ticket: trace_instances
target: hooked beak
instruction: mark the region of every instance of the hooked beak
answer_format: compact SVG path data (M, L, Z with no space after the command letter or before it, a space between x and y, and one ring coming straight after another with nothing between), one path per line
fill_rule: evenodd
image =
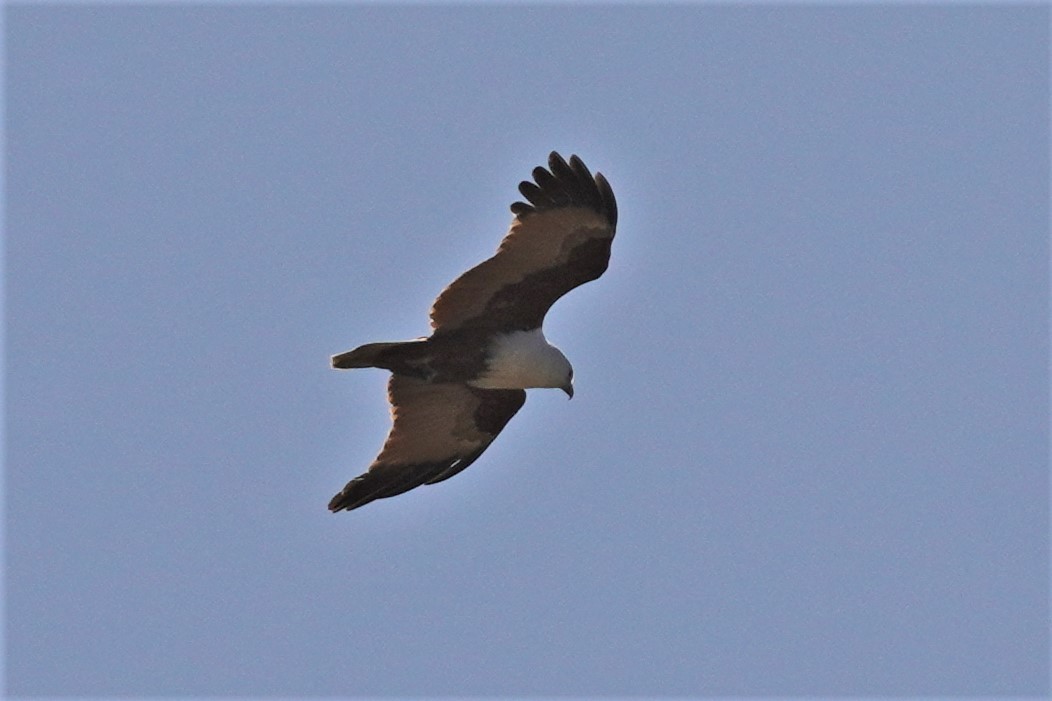
M574 391L572 383L568 383L560 388L566 393L569 399L572 399L574 395Z

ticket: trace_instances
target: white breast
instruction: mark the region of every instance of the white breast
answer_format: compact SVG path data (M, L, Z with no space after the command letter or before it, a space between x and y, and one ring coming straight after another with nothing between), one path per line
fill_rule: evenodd
M559 349L548 343L540 328L528 331L519 331L496 336L491 346L486 370L475 380L468 384L485 389L559 388L567 386L572 375L572 369L569 362Z

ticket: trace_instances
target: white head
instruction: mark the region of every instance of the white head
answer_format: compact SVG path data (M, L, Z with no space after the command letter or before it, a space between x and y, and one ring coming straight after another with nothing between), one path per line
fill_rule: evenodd
M572 366L561 350L554 346L546 343L546 350L543 355L543 360L539 365L538 384L533 385L540 388L558 388L563 390L569 398L573 398L573 370Z
M560 350L548 343L540 329L519 331L499 336L494 341L486 369L472 385L486 389L560 388L569 396L573 396L573 370L571 364Z

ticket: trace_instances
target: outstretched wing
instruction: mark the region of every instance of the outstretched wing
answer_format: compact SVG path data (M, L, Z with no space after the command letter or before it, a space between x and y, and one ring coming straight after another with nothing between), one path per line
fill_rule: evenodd
M497 331L529 330L540 327L547 310L562 296L575 287L599 277L607 268L617 217L616 201L608 182L599 172L593 177L583 162L573 155L568 163L553 151L549 158L549 171L539 166L532 171L535 183L522 182L518 188L529 203L517 202L510 206L516 217L495 255L461 275L438 296L431 310L431 322L436 334L459 329L475 328Z
M524 403L526 396L525 390L481 390L461 384L432 383L406 376L391 375L388 394L392 408L393 424L381 451L367 471L349 482L330 502L329 509L334 511L355 509L373 500L397 495L423 484L432 484L446 479L466 468L481 455Z

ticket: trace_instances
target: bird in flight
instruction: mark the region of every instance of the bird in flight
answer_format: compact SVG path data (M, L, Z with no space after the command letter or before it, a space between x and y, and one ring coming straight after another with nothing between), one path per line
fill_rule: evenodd
M494 255L461 275L438 296L430 311L432 336L412 341L370 343L332 357L334 369L381 368L392 372L387 389L393 423L382 449L367 471L350 481L329 503L330 511L352 510L375 500L400 494L421 485L439 483L463 470L476 461L525 402L527 388L558 388L573 397L573 369L561 351L546 340L541 327L548 309L567 292L602 275L607 270L618 212L611 187L601 173L592 174L577 155L567 161L552 151L546 168L532 170L533 182L520 182L519 190L526 201L512 203L513 223Z

